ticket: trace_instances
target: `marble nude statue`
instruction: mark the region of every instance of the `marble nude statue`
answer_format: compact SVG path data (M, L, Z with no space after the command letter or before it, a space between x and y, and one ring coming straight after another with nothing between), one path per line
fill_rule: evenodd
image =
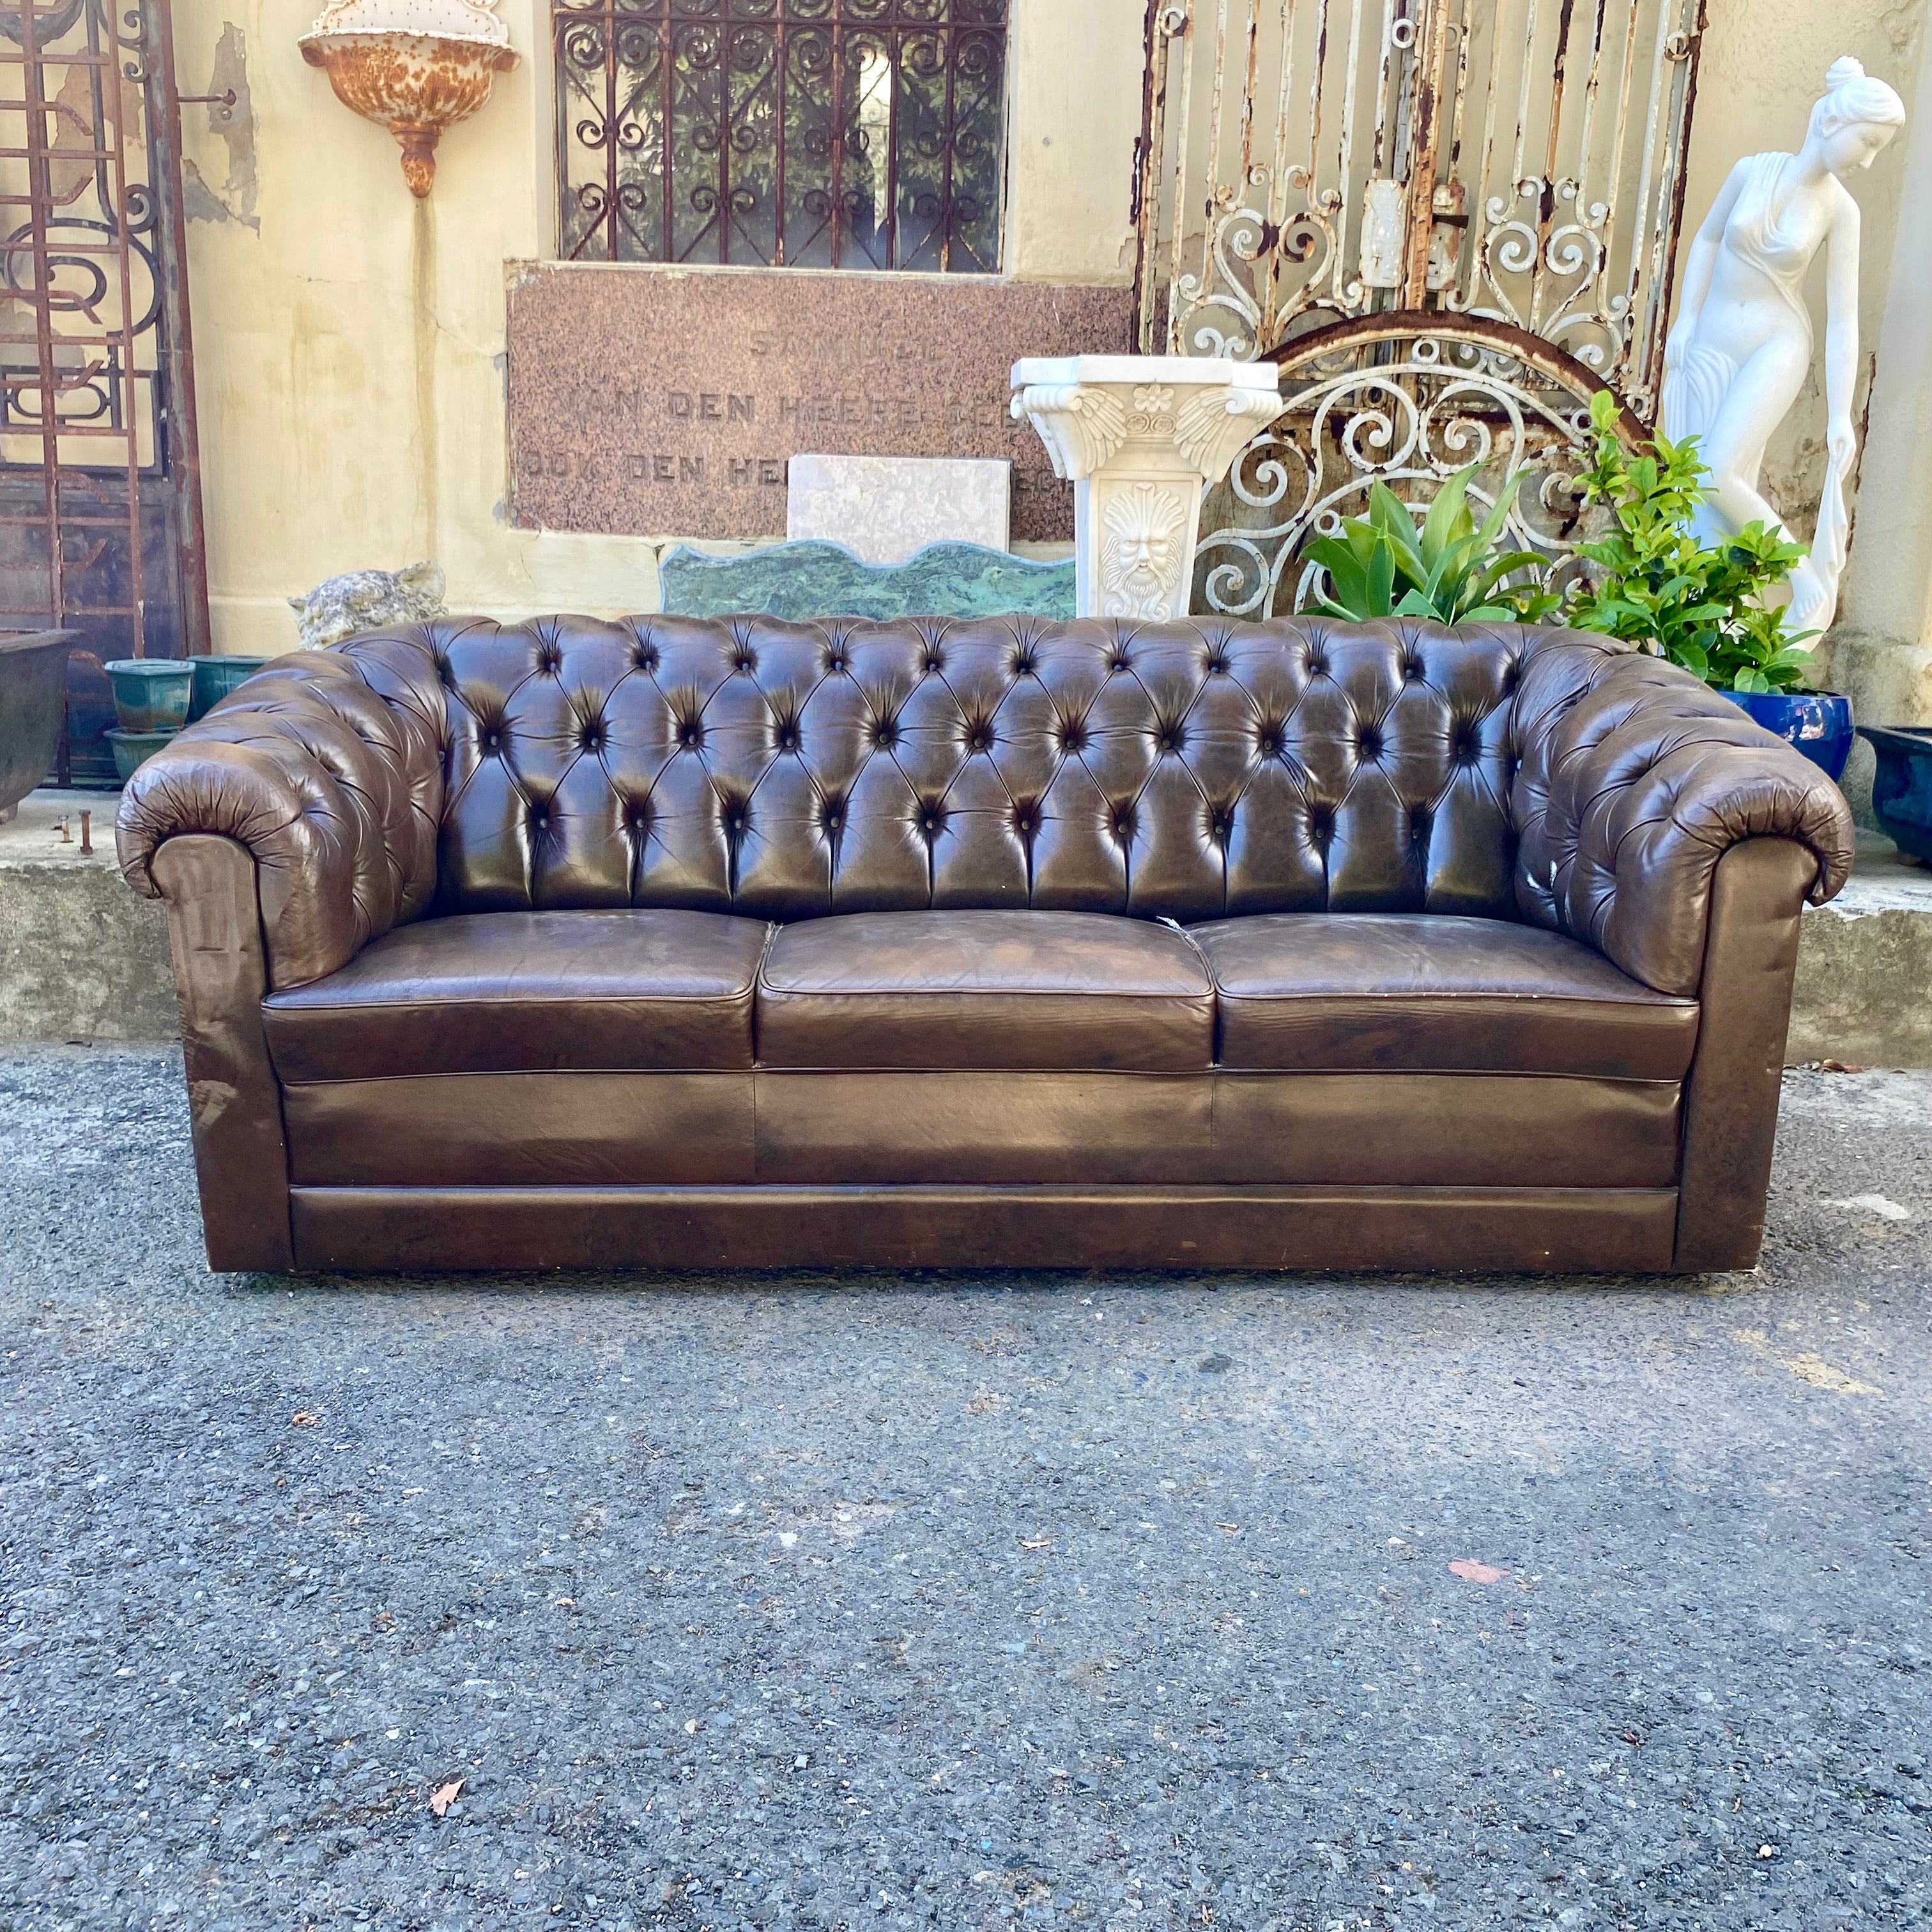
M1793 570L1786 626L1792 632L1822 632L1834 618L1848 533L1844 491L1856 452L1851 413L1857 373L1859 211L1842 177L1868 166L1904 123L1904 105L1892 88L1848 57L1833 62L1798 152L1750 155L1734 166L1690 248L1678 316L1666 342L1660 428L1672 440L1696 436L1712 490L1692 526L1702 542L1714 542L1756 519L1784 527L1760 486L1767 442L1799 394L1811 367L1814 339L1803 283L1821 247L1827 254L1825 369L1828 421L1826 473L1810 555Z

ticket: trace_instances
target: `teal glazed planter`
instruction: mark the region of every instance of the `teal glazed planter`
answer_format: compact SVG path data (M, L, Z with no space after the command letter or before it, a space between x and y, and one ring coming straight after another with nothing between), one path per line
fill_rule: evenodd
M1880 828L1902 850L1921 860L1932 863L1932 728L1860 726L1857 733L1872 745L1876 758L1872 793L1873 813Z
M256 671L272 660L263 656L208 655L194 656L187 661L192 667L192 693L187 722L194 722L238 688Z
M1760 726L1790 743L1835 782L1842 775L1856 735L1850 698L1836 693L1803 692L1760 694L1726 691L1721 694L1744 709Z
M177 729L187 722L193 693L194 669L190 662L185 659L139 658L108 662L103 668L110 684L122 734L143 734Z
M111 746L117 770L124 784L146 759L178 735L178 726L140 731L110 727L105 734Z

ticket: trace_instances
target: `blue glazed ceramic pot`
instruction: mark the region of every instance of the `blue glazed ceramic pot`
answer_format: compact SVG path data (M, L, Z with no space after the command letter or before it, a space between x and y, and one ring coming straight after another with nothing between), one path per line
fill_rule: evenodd
M1903 850L1920 860L1932 862L1932 728L1861 727L1857 732L1874 746L1876 759L1872 795L1873 813L1880 827Z
M1744 709L1760 726L1790 742L1835 782L1843 773L1855 736L1850 698L1836 693L1803 692L1762 694L1726 691L1722 694Z

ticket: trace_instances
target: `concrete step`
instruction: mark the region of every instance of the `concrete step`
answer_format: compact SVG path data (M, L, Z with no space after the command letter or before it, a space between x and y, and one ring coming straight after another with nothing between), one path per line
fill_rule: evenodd
M168 962L166 916L158 902L138 898L121 879L114 857L113 820L118 796L112 792L43 789L27 795L12 821L0 827L0 1041L160 1040L178 1036L178 1018ZM82 851L82 813L91 815L91 852Z
M14 823L0 828L0 1041L151 1040L175 1037L178 1024L167 960L165 919L158 903L138 898L118 876L112 851L113 794L45 790L28 795ZM1865 1066L1932 1067L1932 872L1903 856L1880 835L1862 830L1855 876L1836 902L1804 914L1788 1058L1794 1063L1830 1060ZM80 817L92 814L92 854L81 850Z

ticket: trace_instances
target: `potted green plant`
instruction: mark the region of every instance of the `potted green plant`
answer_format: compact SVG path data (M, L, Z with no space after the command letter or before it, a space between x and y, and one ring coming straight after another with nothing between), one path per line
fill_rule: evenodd
M1603 536L1578 545L1578 555L1593 568L1570 584L1562 602L1562 622L1633 641L1696 674L1836 778L1841 774L1853 739L1850 701L1840 694L1802 688L1814 667L1804 634L1784 630L1781 611L1764 601L1806 554L1771 526L1754 520L1720 544L1702 545L1688 530L1708 475L1691 438L1677 442L1656 435L1647 449L1630 452L1616 434L1616 406L1606 391L1592 399L1595 460L1580 478L1585 501L1607 513L1611 526Z
M1311 607L1327 614L1356 620L1403 615L1425 617L1448 623L1490 620L1543 622L1554 613L1562 598L1546 583L1546 561L1532 551L1496 550L1522 476L1520 470L1508 478L1480 526L1476 525L1468 490L1480 466L1473 464L1443 482L1418 529L1408 508L1380 481L1371 484L1366 515L1343 521L1339 535L1317 538L1304 547L1303 557L1323 571L1327 590Z

